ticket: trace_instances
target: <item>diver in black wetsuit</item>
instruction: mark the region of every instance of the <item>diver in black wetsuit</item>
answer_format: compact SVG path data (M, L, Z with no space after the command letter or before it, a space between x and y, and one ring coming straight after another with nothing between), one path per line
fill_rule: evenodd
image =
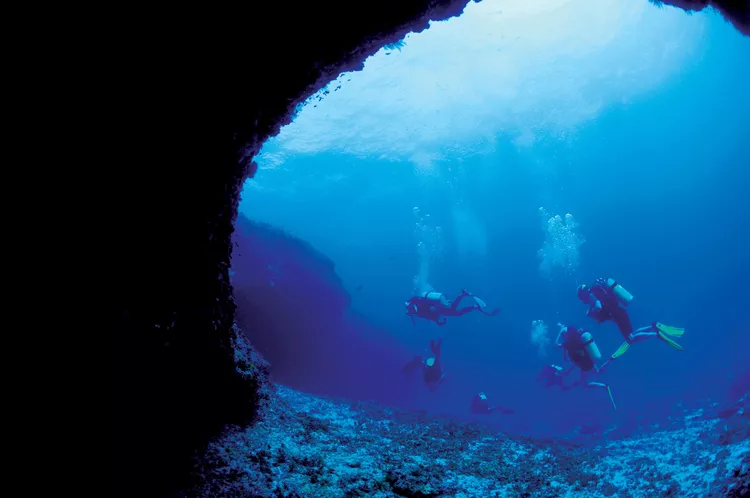
M433 355L424 359L420 356L416 356L408 363L403 368L403 372L410 375L417 367L421 367L422 376L425 383L430 390L434 392L437 386L444 381L445 376L440 359L441 353L441 345L442 339L438 339L438 341L430 340L430 348Z
M473 414L490 414L494 412L498 412L507 415L515 413L514 410L505 408L498 406L490 406L487 396L484 392L480 392L472 398L470 409Z
M605 365L623 355L629 348L631 344L650 338L657 337L675 349L682 351L682 347L671 338L680 337L684 334L685 328L672 327L656 322L633 331L633 327L627 310L622 306L627 306L633 299L632 295L613 279L598 278L591 287L584 285L579 286L577 292L578 298L589 307L586 314L600 324L607 321L614 321L625 341L608 359Z
M489 316L494 316L498 314L500 310L496 308L490 312L486 311L487 306L485 302L464 289L455 300L451 301L446 298L444 294L436 292L427 292L419 296L415 296L411 298L405 303L407 316L411 317L413 324L415 316L434 322L440 326L445 325L447 316L461 316L475 310ZM459 304L469 296L474 302L467 307L459 308Z

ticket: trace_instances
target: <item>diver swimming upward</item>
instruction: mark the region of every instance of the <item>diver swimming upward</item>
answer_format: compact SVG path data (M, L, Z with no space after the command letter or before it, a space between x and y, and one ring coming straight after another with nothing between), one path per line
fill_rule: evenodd
M423 359L422 356L416 356L408 363L403 367L402 371L409 376L417 367L421 367L422 376L425 383L432 393L440 383L445 381L445 376L440 359L441 355L441 346L442 340L440 337L437 342L430 340L430 348L432 355Z
M419 296L414 296L405 302L407 316L411 318L413 323L415 323L414 316L427 320L432 321L441 326L445 325L447 316L461 316L475 310L489 316L494 316L498 314L500 310L496 308L490 312L486 311L487 306L485 302L464 289L453 301L448 300L443 293L435 292L427 292ZM474 301L471 305L461 308L459 306L463 299L467 297Z

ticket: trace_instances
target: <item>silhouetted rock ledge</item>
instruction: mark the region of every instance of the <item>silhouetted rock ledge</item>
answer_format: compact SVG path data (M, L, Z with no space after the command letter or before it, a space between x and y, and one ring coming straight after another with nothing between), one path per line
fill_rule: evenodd
M476 425L365 404L352 405L328 400L279 387L267 417L252 427L231 429L211 445L198 469L203 479L187 496L330 497L564 497L688 497L739 496L748 492L750 453L747 415L739 414L731 432L725 419L704 420L699 412L687 414L681 428L589 445L546 440L514 439Z
M715 8L739 31L745 35L750 36L750 1L746 0L649 0L656 5L665 4L674 6L690 12L696 11L700 11L710 6Z
M290 120L296 105L344 71L360 69L365 58L386 44L396 42L408 32L427 29L429 20L442 20L462 13L466 0L405 0L369 3L332 0L325 2L285 2L237 3L216 13L207 7L128 9L107 20L101 30L118 42L109 53L117 67L115 91L104 92L114 103L114 119L127 124L127 130L112 135L113 148L122 153L127 166L116 170L109 199L114 217L114 288L115 315L112 320L113 424L112 487L115 496L162 496L189 483L192 457L228 424L252 422L263 394L262 368L250 369L249 365L263 365L249 346L237 352L232 291L228 275L231 251L230 241L242 183L255 172L252 159L264 141ZM746 34L748 25L747 2L713 1ZM707 2L691 2L689 8L699 7Z

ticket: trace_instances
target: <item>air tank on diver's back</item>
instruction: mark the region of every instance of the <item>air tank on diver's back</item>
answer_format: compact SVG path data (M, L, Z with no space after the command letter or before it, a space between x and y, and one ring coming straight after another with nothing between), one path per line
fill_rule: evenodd
M614 294L620 303L625 306L628 306L632 300L633 300L634 296L612 278L608 278L607 283L608 287L612 290Z
M425 292L422 297L431 303L435 303L435 304L439 303L447 306L449 304L447 299L443 293L437 292L431 291L433 292Z

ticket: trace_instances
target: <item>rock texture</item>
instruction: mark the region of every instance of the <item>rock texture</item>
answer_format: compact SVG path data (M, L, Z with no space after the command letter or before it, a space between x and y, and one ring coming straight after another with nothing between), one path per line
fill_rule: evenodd
M261 143L290 119L294 106L343 71L360 68L364 59L384 44L395 42L408 31L425 29L429 21L460 14L467 0L403 0L365 4L338 0L327 2L271 2L237 4L220 12L205 8L124 9L101 30L118 42L108 50L115 70L106 74L116 85L106 91L115 116L126 124L124 132L112 135L112 150L121 151L126 163L110 183L115 245L115 306L112 329L113 381L113 495L162 495L184 486L190 474L190 458L227 424L252 421L259 401L264 399L263 363L248 346L236 347L241 340L234 327L234 306L229 278L230 242L241 185L255 171L251 160ZM747 27L747 9L727 0L714 3L735 17L737 27Z
M303 394L281 387L265 421L249 428L234 428L210 446L199 472L204 478L191 492L190 496L325 497L520 497L621 498L746 496L750 461L749 417L743 410L730 420L704 417L700 412L682 414L680 428L658 427L623 440L556 441L510 438L482 426L379 407L371 404L350 405ZM731 423L736 430L730 432L726 426Z
M750 36L750 2L747 0L650 0L655 4L666 4L681 8L687 11L700 11L709 6L716 8L727 19L732 23L734 27L744 34Z

